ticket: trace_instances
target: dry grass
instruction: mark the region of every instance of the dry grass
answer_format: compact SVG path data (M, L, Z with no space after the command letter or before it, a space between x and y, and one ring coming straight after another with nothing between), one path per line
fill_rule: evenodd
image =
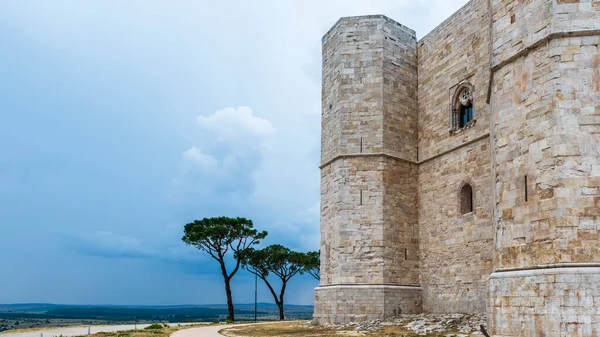
M110 332L103 332L95 333L88 336L90 337L169 337L172 333L180 330L185 329L201 326L207 326L210 324L193 324L195 325L172 326L164 326L160 329L145 329L129 330ZM88 337L87 335L85 336L79 336L82 337Z
M25 332L40 331L40 330L49 331L61 329L78 328L86 328L95 326L96 325L109 326L112 324L89 324L81 325L73 324L73 325L38 327L27 328L6 330L0 332L0 337L4 334L8 334ZM135 331L142 331L145 329L139 328L136 330L127 330L115 332L101 332L89 335L91 336L102 337L100 336L116 337L118 332L125 333L129 333ZM186 328L202 326L207 326L215 323L209 324L194 324L182 326L176 326L168 328L163 328L164 330L169 329L173 332ZM139 323L139 325L144 324L153 324L151 323ZM159 336L157 335L150 335L153 336ZM161 322L156 324L162 324ZM133 325L134 323L129 324Z
M454 332L432 333L424 335L420 335L404 328L400 326L388 326L381 330L372 332L365 331L343 330L310 325L308 321L295 321L293 322L288 322L246 326L227 328L219 332L226 336L233 337L351 337L355 336L376 337L440 337L451 336Z
M42 326L38 327L24 328L5 330L0 332L0 337L4 334L8 334L25 332L29 332L43 330L50 330L66 328L83 328L83 327L87 328L89 326L87 325L68 325L66 326L52 326L46 327Z
M311 337L315 336L324 337L341 337L344 335L337 334L337 331L322 327L309 325L309 322L303 321L304 322L293 321L291 322L286 322L266 324L241 326L239 327L226 328L219 332L226 336L235 337L241 336L246 337L266 337L270 336L285 337Z

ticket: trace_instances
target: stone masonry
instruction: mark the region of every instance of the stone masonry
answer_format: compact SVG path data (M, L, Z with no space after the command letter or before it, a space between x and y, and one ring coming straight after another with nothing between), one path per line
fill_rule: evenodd
M418 42L414 31L382 15L341 18L323 38L321 233L321 285L315 289L315 321L321 324L380 319L408 313L489 313L488 329L494 337L600 336L600 0L473 0ZM473 117L466 125L457 125L458 99L472 101Z

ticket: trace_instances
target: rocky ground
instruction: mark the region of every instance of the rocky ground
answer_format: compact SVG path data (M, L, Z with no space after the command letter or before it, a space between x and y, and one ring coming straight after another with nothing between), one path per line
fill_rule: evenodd
M475 314L471 315L461 314L407 314L383 321L379 320L357 323L359 322L345 324L337 326L338 329L347 329L351 328L357 331L377 331L383 329L387 326L401 326L417 334L423 335L427 335L431 333L437 333L449 337L469 337L471 333L480 331L480 325L487 326L487 316L484 314Z

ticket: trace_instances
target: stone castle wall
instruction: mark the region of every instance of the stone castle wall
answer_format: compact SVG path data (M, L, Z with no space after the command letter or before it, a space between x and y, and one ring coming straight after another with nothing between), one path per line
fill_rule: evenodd
M419 88L418 93L419 111L418 115L419 133L419 161L421 162L454 149L464 144L489 135L490 129L489 108L486 101L490 68L490 41L488 0L473 0L418 42L419 58ZM465 132L454 134L449 134L450 126L451 100L457 86L463 82L470 82L474 87L474 99L476 124Z
M600 250L598 225L600 221L600 30L600 4L596 1L550 1L531 0L518 3L493 1L493 77L491 102L494 129L493 152L496 164L494 170L497 183L495 190L496 256L495 272L489 277L489 300L492 332L497 336L596 336L600 334L600 274Z
M322 185L322 202L327 206L322 208L322 217L327 218L327 226L323 226L321 230L322 252L322 273L321 284L329 285L352 284L380 284L384 283L383 262L385 257L383 232L380 227L383 221L383 212L381 204L383 197L383 192L380 187L383 183L384 159L376 160L365 160L361 158L349 158L336 161L322 169L322 179L327 182ZM360 203L362 190L362 206Z
M493 238L494 233L491 220L492 208L490 157L489 145L487 141L479 141L454 151L449 155L422 164L419 170L420 176L420 240L421 284L423 291L423 307L426 312L441 313L467 313L484 312L486 308L487 279L491 272L494 249ZM462 181L470 183L474 190L474 211L465 215L459 213L459 193Z
M489 329L494 337L541 336L600 336L600 93L600 0L473 0L419 42L413 31L381 15L341 19L323 38L323 76L321 258L321 284L315 291L315 320L322 323L377 319L409 312L481 312L487 310L490 316ZM475 121L461 130L451 130L451 99L461 84L469 83L473 89ZM474 189L474 208L472 213L460 214L460 188L468 182Z
M421 290L416 287L376 285L363 285L347 286L321 286L315 289L315 321L320 324L343 323L355 321L367 321L379 319L383 317L393 317L402 313L418 313L422 311L421 297Z
M486 100L489 75L489 51L490 45L488 0L474 0L465 6L419 42L419 161L419 217L421 280L423 291L423 307L426 312L483 312L486 308L486 281L492 270L493 247L491 157L489 131L489 110ZM451 118L451 99L458 85L467 81L473 86L475 126L458 133L450 134ZM474 189L474 212L466 215L460 215L460 190L463 183L470 183Z
M386 283L390 284L419 286L420 280L419 239L418 224L418 168L416 164L388 158L383 176L384 196L384 223L389 225L384 227L383 236L384 253L386 257L383 266Z

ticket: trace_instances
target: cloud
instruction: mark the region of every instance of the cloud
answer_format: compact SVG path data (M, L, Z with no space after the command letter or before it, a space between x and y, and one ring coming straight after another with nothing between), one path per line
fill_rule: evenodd
M196 198L209 197L214 201L214 196L232 194L245 198L253 192L255 184L255 173L259 170L266 152L269 150L269 142L275 134L275 129L269 120L253 115L252 109L248 107L233 108L229 107L217 111L207 116L203 115L195 117L201 132L196 144L181 153L182 164L178 177L172 179L172 186L177 190L171 192L171 196L177 195L192 199Z
M198 253L196 249L179 244L171 246L159 245L152 245L145 243L140 239L116 234L109 231L97 231L90 234L78 236L68 235L62 237L67 247L82 255L110 258L149 259L173 262L196 262L204 260Z
M305 109L291 110L286 114L277 116L277 125L289 131L279 134L271 120L257 116L250 107L228 108L196 117L199 127L199 138L194 145L181 153L183 165L179 176L172 181L179 201L193 200L212 210L206 216L224 215L235 216L242 215L253 219L259 228L269 231L270 235L265 244L280 243L301 251L319 249L319 183L318 162L319 130L313 126L318 123L319 115L306 115Z
M120 235L107 231L97 231L92 234L80 236L67 236L66 239L69 247L81 254L85 255L100 256L114 258L146 258L152 255L150 250L142 246L141 240L134 238Z
M298 217L301 218L314 218L316 217L318 219L320 215L320 201L316 203L311 207L309 209L298 212Z
M252 110L248 107L239 107L236 109L230 107L217 111L211 115L207 116L198 116L197 119L199 125L204 129L214 133L217 140L225 142L245 142L257 139L262 140L274 134L275 130L271 122L263 118L253 116Z
M183 152L182 156L184 160L196 165L197 165L201 168L214 169L218 163L216 159L212 156L204 153L198 148L194 146L193 147Z

